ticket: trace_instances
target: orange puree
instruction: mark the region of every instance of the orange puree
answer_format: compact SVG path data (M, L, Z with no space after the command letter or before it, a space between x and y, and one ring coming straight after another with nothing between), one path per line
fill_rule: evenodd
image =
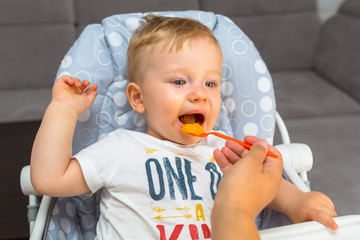
M195 123L191 124L184 124L181 128L182 132L195 136L199 136L200 137L204 134L204 130L201 125L198 124L198 123Z

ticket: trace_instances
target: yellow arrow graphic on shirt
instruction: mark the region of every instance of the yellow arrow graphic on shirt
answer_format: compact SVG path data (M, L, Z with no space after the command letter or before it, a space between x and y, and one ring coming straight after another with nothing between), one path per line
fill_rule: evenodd
M156 219L162 220L166 218L180 218L185 217L183 218L188 219L192 218L192 215L190 214L184 214L186 215L176 216L164 216L160 215L153 218Z
M183 210L187 212L190 211L190 208L189 208L185 206L184 208L174 208L166 209L159 207L154 207L152 208L152 212L160 213L168 210Z
M146 153L147 154L151 154L160 150L148 148L144 148Z
M195 158L196 157L201 157L201 155L190 155L179 153L178 154L174 154L174 156L178 156L191 157Z

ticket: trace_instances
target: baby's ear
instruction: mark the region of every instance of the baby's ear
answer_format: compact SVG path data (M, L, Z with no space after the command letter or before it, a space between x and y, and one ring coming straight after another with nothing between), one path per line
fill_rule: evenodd
M130 82L127 87L126 92L127 97L131 105L134 110L140 113L144 113L145 111L145 106L143 102L142 91L139 85L133 82Z

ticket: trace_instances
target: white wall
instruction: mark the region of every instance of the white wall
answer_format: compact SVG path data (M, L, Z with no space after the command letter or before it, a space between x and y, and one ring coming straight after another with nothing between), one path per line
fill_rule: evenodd
M319 18L323 21L327 20L328 18L332 16L337 12L338 8L344 0L317 0L317 4L319 13Z

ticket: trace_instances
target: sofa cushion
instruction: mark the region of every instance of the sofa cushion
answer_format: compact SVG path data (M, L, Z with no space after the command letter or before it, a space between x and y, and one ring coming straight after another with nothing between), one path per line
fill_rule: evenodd
M61 24L51 25L36 24L34 25L25 25L6 27L0 26L0 70L1 74L0 79L0 89L30 88L39 87L48 87L52 85L54 80L57 68L64 54L73 42L75 37L74 28L71 26Z
M0 24L6 24L23 23L27 24L32 23L38 23L73 22L74 18L73 0L50 1L48 0L30 0L32 1L24 0L0 0Z
M277 110L283 118L301 118L316 117L334 115L334 116L348 114L360 113L360 105L353 99L318 75L314 72L310 71L296 71L292 72L281 72L273 73L272 75L277 105Z
M344 14L358 16L356 17L360 17L360 1L358 0L347 0L346 2L345 0L339 11Z
M316 70L322 75L337 86L341 88L360 102L360 70L359 66L360 58L360 35L358 34L360 31L360 9L358 1L352 5L349 4L356 1L349 1L348 4L343 7L339 14L334 17L327 22L322 29L315 61ZM359 15L355 15L356 12Z
M42 119L44 113L47 106L50 102L51 98L51 88L38 88L34 89L7 90L0 90L0 102L5 104L1 104L0 123L29 121Z

